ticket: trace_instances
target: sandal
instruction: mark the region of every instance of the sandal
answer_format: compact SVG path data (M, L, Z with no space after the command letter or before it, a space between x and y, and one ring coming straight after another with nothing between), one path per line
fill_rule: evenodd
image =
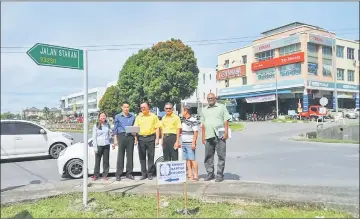
M193 179L193 177L191 176L187 176L188 181L189 180Z
M196 179L195 177L191 180L195 181L199 181L199 180L198 176Z

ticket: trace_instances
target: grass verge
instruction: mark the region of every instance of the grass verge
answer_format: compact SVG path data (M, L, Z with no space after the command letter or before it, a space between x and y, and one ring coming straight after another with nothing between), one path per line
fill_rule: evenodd
M309 139L305 138L294 138L291 140L300 141L316 142L327 143L346 143L355 144L359 144L359 141L347 140L328 139L314 138Z
M232 123L229 123L229 125L232 131L240 131L245 129L244 125L241 123L236 122Z
M51 129L51 131L60 132L70 132L79 133L83 133L83 129ZM89 132L91 131L90 129Z
M20 203L11 205L1 206L1 218L12 218L19 213L26 210L35 218L44 218L48 217L57 218L97 218L101 217L124 218L157 218L157 212L155 197L145 197L115 194L99 193L89 193L89 198L91 201L86 209L82 207L82 193L72 193L74 194L62 195L29 203ZM195 218L286 218L313 218L317 217L334 218L348 218L351 216L347 213L339 212L318 207L318 208L306 206L282 206L266 204L253 204L205 203L198 200L188 199L188 210L198 208L198 212L190 217ZM184 215L179 214L177 210L182 209L185 201L181 198L173 198L161 196L160 205L160 217L175 218L184 218Z

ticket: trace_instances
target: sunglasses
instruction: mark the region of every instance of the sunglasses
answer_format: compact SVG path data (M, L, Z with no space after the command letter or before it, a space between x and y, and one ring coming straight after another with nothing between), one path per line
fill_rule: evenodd
M208 100L214 100L216 98L211 97L209 98L206 99Z
M173 108L165 108L165 110L171 110Z

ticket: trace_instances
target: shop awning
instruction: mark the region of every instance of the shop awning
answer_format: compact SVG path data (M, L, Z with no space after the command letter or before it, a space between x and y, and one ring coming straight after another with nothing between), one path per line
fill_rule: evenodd
M234 99L243 98L259 96L267 95L276 94L276 91L274 90L275 91L258 92L247 93L239 94L230 95L222 96L218 97L221 99ZM293 92L290 90L278 90L277 93L280 94L290 94Z

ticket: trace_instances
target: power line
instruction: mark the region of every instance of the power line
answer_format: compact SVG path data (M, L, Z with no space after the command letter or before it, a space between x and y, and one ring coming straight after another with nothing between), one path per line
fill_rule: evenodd
M142 43L140 44L120 44L100 45L85 45L71 46L74 47L90 48L99 47L116 47L135 46L146 46L156 44L154 43ZM185 43L202 42L217 41L234 40L241 39L252 38L265 37L262 35L256 35L258 36L254 36L234 37L230 38L214 39L206 39L198 40L182 41ZM1 46L0 48L9 49L23 49L30 48L32 47L16 46ZM328 30L330 31L334 31L353 30L359 30L359 28L347 28L343 29L338 29Z
M188 44L188 46L203 46L216 45L229 44L245 42L253 42L253 40L238 40L234 41L218 42L210 42L213 41L221 41L235 39L239 39L254 38L254 36L248 36L244 37L238 37L221 39L207 40L202 40L184 41L184 43L193 42L200 42L197 44ZM134 50L145 49L143 48L146 46L153 45L155 44L153 43L150 43L146 44L131 44L109 45L98 45L80 46L77 47L87 47L91 48L102 47L118 47L133 46L137 45L141 46L142 45L143 47L139 47L117 48L110 48L92 49L88 49L88 51L119 51ZM1 51L1 53L9 54L14 53L26 53L22 51ZM360 33L358 32L346 32L348 33L343 33L339 35L353 34ZM267 38L268 40L277 39L279 38L276 36ZM1 47L4 48L31 48L29 47ZM312 30L308 31L304 31L309 33L317 30ZM255 36L258 37L267 37L265 36ZM209 42L207 43L202 43L204 42Z

